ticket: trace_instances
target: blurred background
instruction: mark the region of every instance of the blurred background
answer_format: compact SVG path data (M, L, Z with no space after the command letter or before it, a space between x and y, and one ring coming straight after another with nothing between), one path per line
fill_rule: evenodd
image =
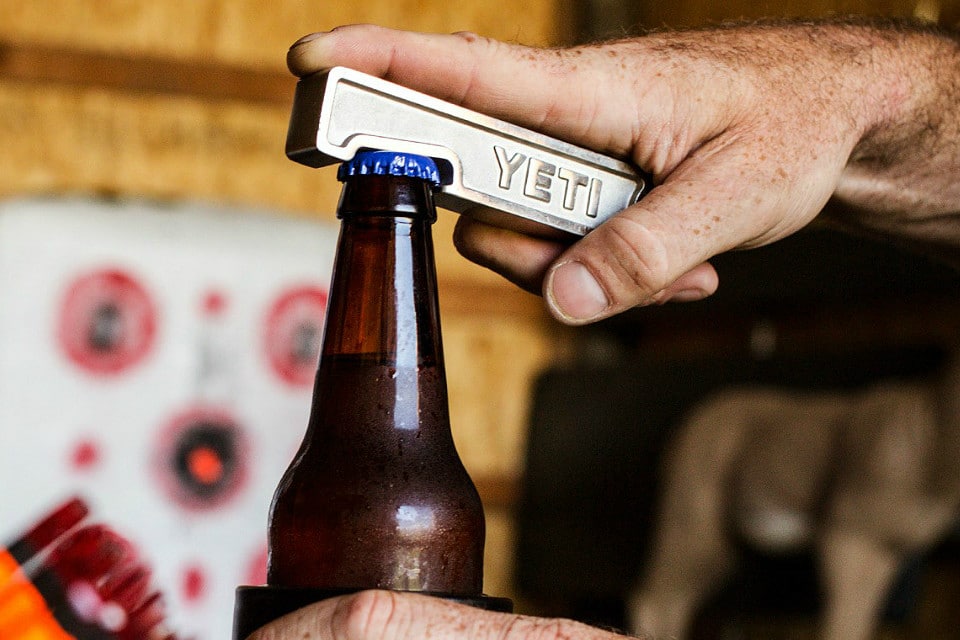
M370 0L365 3L232 0L38 0L0 5L0 476L0 539L67 493L80 491L151 556L174 611L174 626L201 639L227 637L234 586L264 580L266 504L304 429L336 231L333 214L339 189L332 169L313 170L286 160L282 151L295 80L284 69L287 47L306 33L357 21L438 33L463 30L530 45L559 45L629 35L647 28L697 26L737 18L847 14L909 16L950 25L960 20L960 4L954 0L755 2L584 0L519 0L513 3ZM915 377L935 371L960 328L959 277L941 265L896 249L814 227L776 248L720 257L721 291L705 303L639 310L586 329L566 330L544 314L541 301L458 257L449 239L456 216L442 211L435 232L452 420L458 448L485 501L488 518L486 592L515 598L521 612L571 616L606 626L624 624L623 599L643 565L656 502L660 456L681 414L710 390L735 381L762 381L814 388L853 388L887 376ZM734 586L704 610L697 633L716 637L806 637L814 627L817 595L806 559L791 559L791 584L806 595L752 607L757 592ZM954 607L960 596L960 559L948 539L911 577L883 632L890 638L958 637Z

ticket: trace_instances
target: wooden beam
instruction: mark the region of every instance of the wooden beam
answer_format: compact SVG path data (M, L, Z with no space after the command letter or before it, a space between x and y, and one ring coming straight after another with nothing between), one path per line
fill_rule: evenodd
M214 61L207 62L127 55L72 48L59 48L30 43L0 42L0 79L28 83L42 83L115 90L135 93L192 96L204 99L290 105L296 81L292 75L283 72L225 65Z

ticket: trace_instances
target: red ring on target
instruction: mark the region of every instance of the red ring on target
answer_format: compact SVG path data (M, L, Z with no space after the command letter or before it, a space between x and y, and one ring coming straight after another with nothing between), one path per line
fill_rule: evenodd
M108 267L82 275L74 280L67 288L61 307L57 329L58 343L70 362L86 372L99 375L114 375L125 371L139 363L147 356L154 344L157 324L157 310L145 287L132 276L119 268Z
M283 382L298 387L311 385L315 377L327 300L327 292L316 285L305 285L287 290L278 297L267 313L264 334L264 350L271 369Z
M244 431L228 410L210 406L195 406L175 415L159 432L154 451L153 469L163 493L177 505L189 511L212 511L223 507L239 495L246 484L249 475L250 457L248 440Z

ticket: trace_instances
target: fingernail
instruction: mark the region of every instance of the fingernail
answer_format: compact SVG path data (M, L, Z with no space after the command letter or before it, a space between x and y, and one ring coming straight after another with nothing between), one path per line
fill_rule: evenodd
M691 288L678 291L665 298L661 302L691 302L703 300L712 294L700 288Z
M564 263L554 268L550 275L547 287L547 301L561 318L573 322L581 322L595 319L609 307L609 301L605 293L597 281L582 263L573 261Z
M316 32L305 35L292 44L290 47L292 49L300 45L310 42L319 38L325 34L322 32Z

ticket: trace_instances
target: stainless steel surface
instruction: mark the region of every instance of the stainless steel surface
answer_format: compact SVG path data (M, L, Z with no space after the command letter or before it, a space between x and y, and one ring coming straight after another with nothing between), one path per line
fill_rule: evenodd
M438 162L444 184L437 194L437 204L445 209L477 216L496 224L535 234L554 235L556 230L583 236L609 217L639 200L650 188L650 181L630 165L608 157L350 69L336 67L328 71L301 79L297 86L286 146L288 158L315 168L351 159L358 150L366 148L411 152L431 156Z

